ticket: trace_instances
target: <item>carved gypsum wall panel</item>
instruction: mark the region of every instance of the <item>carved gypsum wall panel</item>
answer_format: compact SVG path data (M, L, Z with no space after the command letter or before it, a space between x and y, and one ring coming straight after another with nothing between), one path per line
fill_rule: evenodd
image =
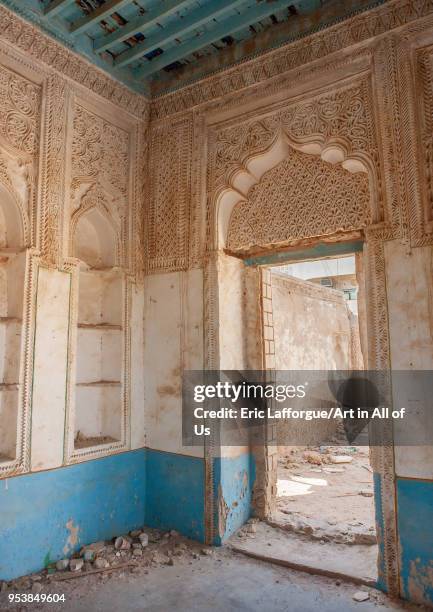
M33 158L37 155L39 144L39 130L41 95L40 86L30 82L17 74L10 71L4 67L1 67L0 74L0 133L2 140L14 150L27 156Z
M247 250L255 246L281 245L297 239L328 235L336 232L360 229L366 226L371 220L368 176L364 173L351 174L339 166L330 164L310 155L291 150L289 157L265 174L257 185L251 189L245 202L240 202L233 210L230 220L227 244L228 249L234 251Z
M0 70L0 180L13 196L21 212L24 228L24 244L29 246L32 241L30 233L34 229L36 221L36 180L39 150L41 123L41 110L42 90L41 86L2 66Z
M133 252L131 266L135 273L137 279L141 279L144 275L147 258L147 247L145 237L145 206L148 200L148 145L144 125L140 123L136 129L136 134L134 159L133 204L131 214L131 234L133 237Z
M45 262L51 264L60 263L62 254L62 247L61 240L64 215L65 185L66 128L67 124L67 82L56 75L51 75L47 81L45 92L46 103L45 111L40 184L39 188L40 206L40 248Z
M427 15L433 11L433 0L414 1L410 0L394 0L374 9L352 17L322 31L315 33L256 58L225 70L175 92L160 97L153 102L151 111L153 118L161 118L170 114L181 112L196 105L203 104L218 97L223 97L234 92L277 77L286 72L307 64L346 48L361 43Z
M129 134L125 131L77 104L75 108L73 127L74 135L72 145L72 188L76 189L81 182L90 182L96 179L102 184L106 184L113 192L126 197L129 179Z
M146 118L148 114L148 102L144 97L130 90L84 59L43 33L37 28L22 19L12 12L0 5L0 19L1 27L0 38L10 43L30 55L37 61L45 64L84 87L108 100L138 117Z
M384 206L381 185L379 157L372 105L370 78L364 78L361 82L350 83L336 91L322 93L306 101L296 102L277 109L270 115L211 131L210 136L208 162L208 201L207 248L212 249L216 239L215 218L213 212L219 194L231 184L236 172L246 170L249 161L269 150L282 133L294 147L301 147L307 144L313 144L323 152L329 146L337 147L341 153L342 159L350 159L360 161L369 172L373 207L370 221L377 222L382 220Z
M164 126L160 126L153 129L150 136L150 198L148 216L148 271L184 269L188 264L189 205L190 203L191 187L192 121L189 117L178 122Z
M417 54L417 71L422 93L422 96L418 103L419 107L419 116L421 131L421 143L424 155L425 197L425 206L423 218L420 222L423 222L418 234L423 230L433 231L433 45L421 50Z
M83 206L87 208L98 201L102 202L113 224L120 229L119 236L122 253L116 265L125 265L127 261L127 255L130 239L128 235L130 162L130 134L126 131L90 111L77 103L74 110L71 162L71 213L75 214Z

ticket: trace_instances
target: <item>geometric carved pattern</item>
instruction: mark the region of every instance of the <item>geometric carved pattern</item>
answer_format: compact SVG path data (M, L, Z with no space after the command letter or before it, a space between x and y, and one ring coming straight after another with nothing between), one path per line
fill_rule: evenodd
M290 156L265 174L257 185L250 190L247 201L238 203L231 214L227 245L230 250L248 249L253 246L262 246L285 243L293 240L326 235L337 232L360 229L369 223L370 198L368 177L366 173L351 174L338 165L332 165L316 157L291 149Z
M190 200L190 178L192 129L190 120L186 119L168 127L164 126L156 128L152 131L150 157L152 161L151 172L151 182L148 226L149 230L148 239L149 268L153 270L162 268L166 269L178 269L184 267L187 261L188 231L188 220L187 213Z

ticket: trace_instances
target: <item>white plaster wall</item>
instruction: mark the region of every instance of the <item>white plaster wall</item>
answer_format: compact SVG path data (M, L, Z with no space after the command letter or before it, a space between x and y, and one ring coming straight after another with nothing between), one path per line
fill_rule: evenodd
M433 290L432 286L433 272L433 250L431 246L421 247L410 250L397 240L385 243L386 276L390 340L391 366L393 370L433 370ZM410 446L395 447L395 456L396 472L398 476L433 479L433 447L426 445L414 447ZM410 403L412 410L421 401L431 408L423 411L424 416L415 423L411 420L411 424L415 425L413 436L426 437L431 440L433 436L433 415L431 407L431 397L425 397L419 385L415 385L410 389L393 387L394 403L400 407ZM398 433L398 422L393 425Z
M351 329L349 313L343 294L334 290L320 286L311 282L272 272L272 297L275 349L275 360L276 370L345 370L351 368ZM297 445L304 446L323 442L335 432L338 423L333 420L326 420L290 422L283 420L277 425L277 437L280 452L286 453L285 446ZM322 398L307 395L309 409L327 407ZM293 403L294 408L301 409L307 407L304 400ZM287 374L280 372L281 382L287 384Z
M144 374L146 417L146 444L149 448L195 456L203 456L203 447L183 447L182 442L182 414L181 409L182 373L183 369L201 369L203 365L203 281L201 269L192 271L152 275L145 279L144 336L145 341Z
M131 417L131 449L136 449L145 446L145 430L146 426L145 419L145 409L146 387L144 383L144 291L143 283L131 286L130 342L131 360L131 382L130 395Z
M63 455L67 366L68 333L69 329L69 305L71 274L41 267L38 271L36 321L34 353L33 395L31 425L32 442L31 447L31 470L39 470L56 467L63 463Z
M258 370L262 368L261 326L260 305L260 272L258 268L249 268L241 260L227 255L221 254L218 259L219 343L220 355L220 370ZM233 437L222 429L221 434L221 455L225 457L235 457L249 451L248 447L242 446L229 445L229 440L233 441ZM238 421L237 425L240 429L244 424Z
M350 351L350 326L348 312L343 295L332 290L317 286L309 282L272 273L272 295L275 341L276 370L314 370L345 369L349 367Z
M244 282L244 265L242 261L233 257L221 255L218 261L219 287L219 334L220 356L220 369L227 370L246 369L247 361L245 349L244 318L244 304L243 300Z

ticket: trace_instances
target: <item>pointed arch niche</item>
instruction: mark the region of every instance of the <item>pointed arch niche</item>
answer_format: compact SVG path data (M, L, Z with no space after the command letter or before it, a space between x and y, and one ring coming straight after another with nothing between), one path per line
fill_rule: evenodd
M22 355L24 292L26 265L26 250L27 234L26 219L16 197L0 182L0 423L0 464L12 462L17 459L20 415L20 405L23 394Z
M92 186L82 198L80 207L71 217L71 255L79 260L77 333L75 371L74 452L79 452L92 447L99 447L119 443L123 436L123 397L124 307L125 275L122 266L121 239L121 223L111 215L108 196L101 188Z
M348 156L346 143L336 141L325 145L321 142L293 143L281 132L272 145L266 151L248 158L228 175L228 184L216 194L216 224L214 238L219 249L226 249L234 254L250 253L255 250L283 247L309 238L322 237L338 233L361 230L373 222L380 220L380 213L371 196L375 191L375 183L370 160L362 155Z

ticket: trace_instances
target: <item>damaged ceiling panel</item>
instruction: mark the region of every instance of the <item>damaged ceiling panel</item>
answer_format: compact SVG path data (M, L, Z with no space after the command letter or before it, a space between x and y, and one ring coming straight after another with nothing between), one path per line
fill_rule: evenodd
M147 93L169 91L223 68L330 24L356 12L370 7L372 3L363 0L110 0L0 0L5 5L37 24L52 35L77 51L135 90Z

